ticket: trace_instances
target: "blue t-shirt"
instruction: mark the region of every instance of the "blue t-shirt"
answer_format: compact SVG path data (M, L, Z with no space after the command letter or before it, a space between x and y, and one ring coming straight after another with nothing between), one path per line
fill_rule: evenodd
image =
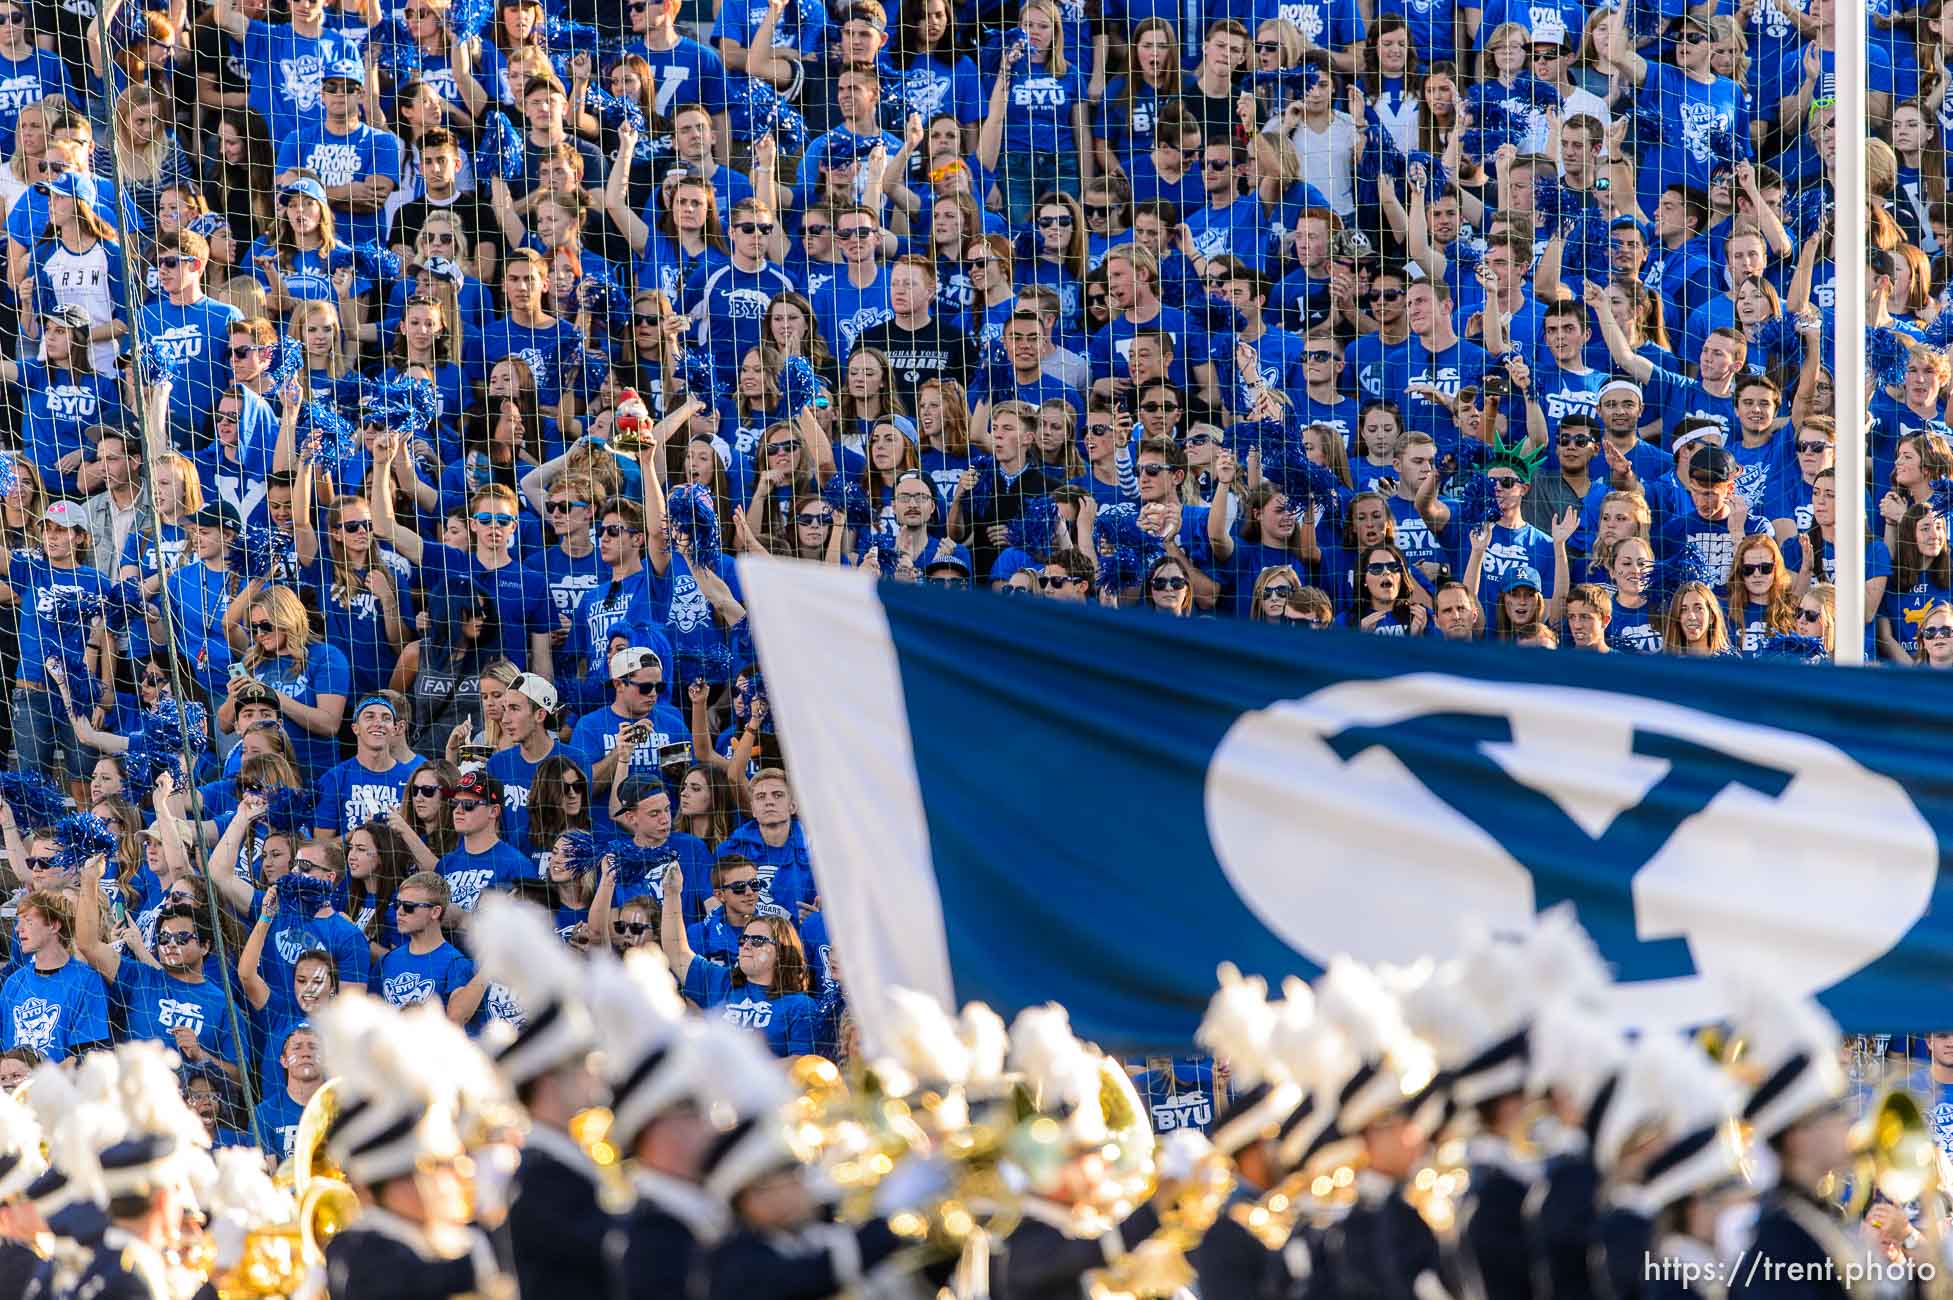
M300 704L316 707L322 696L349 696L351 689L350 668L343 653L329 642L315 641L308 645L306 663L301 670L288 654L258 664L252 676ZM295 719L287 718L284 724L308 781L315 781L338 762L338 734L316 735L302 727Z
M734 988L732 970L695 956L683 982L685 995L704 1010L720 1009L725 1022L762 1032L774 1054L783 1058L815 1051L816 1007L812 998L802 993L778 993L749 983Z
M1506 576L1528 565L1538 573L1542 585L1541 596L1549 600L1560 593L1552 589L1555 574L1553 542L1550 536L1523 521L1516 529L1496 523L1482 563L1477 594L1482 607L1488 611L1495 608Z
M861 333L893 319L894 314L890 302L888 268L878 265L873 278L867 286L857 287L843 269L816 292L812 299L816 317L831 354L838 358L849 357Z
M1004 149L1007 154L1041 154L1050 159L1062 151L1076 153L1076 142L1072 133L1073 107L1086 103L1085 75L1073 64L1063 76L1052 72L1047 65L1033 64L1027 56L1012 68L1006 105Z
M22 58L15 60L0 56L0 154L11 156L14 151L18 119L22 109L52 95L63 95L78 105L82 99L73 90L64 65L56 52L31 47Z
M523 567L533 577L538 575L546 586L554 609L564 626L587 594L609 580L609 569L595 548L581 557L571 557L559 546L552 546L529 556Z
M504 655L521 668L529 663L529 635L554 633L557 624L548 589L542 578L513 560L493 570L484 567L474 555L434 543L424 544L421 564L423 583L430 588L440 579L470 579L498 616L484 631L484 653Z
M312 604L326 615L326 640L346 653L354 693L365 694L382 689L388 684L398 653L386 636L386 622L376 597L364 585L364 572L355 573L355 582L340 590L335 568L323 547L313 563L299 572L296 585L313 596ZM392 582L404 635L411 641L416 619L416 610L410 588L414 567L391 550L382 548L377 553L379 562Z
M212 569L200 559L168 574L165 580L175 617L173 625L175 651L203 689L221 694L234 657L221 623L232 598L242 589L243 581L237 574Z
M1941 585L1925 576L1906 591L1888 589L1879 609L1879 616L1889 622L1893 635L1908 653L1916 653L1918 628L1932 607L1942 603L1953 603L1953 588Z
M387 1002L403 1009L423 1001L433 1000L445 1007L450 996L474 977L475 963L453 945L444 941L430 953L414 954L405 943L390 950L380 962L379 991Z
M300 168L311 170L326 189L338 188L362 179L383 178L400 185L404 147L396 135L360 122L344 135L332 132L320 116L280 141L276 169L279 175ZM333 206L336 239L351 246L380 239L384 232L384 209L363 211L344 205Z
M478 382L485 381L495 362L509 356L519 356L528 364L535 380L537 402L544 407L555 407L566 385L581 391L580 360L585 350L582 336L571 321L556 319L546 326L523 326L506 317L490 321L484 334L465 349L471 376Z
M674 108L698 102L714 114L725 113L728 107L728 79L723 60L711 49L689 38L680 37L670 51L651 50L642 39L627 42L626 53L635 53L644 59L650 69L657 113L668 122Z
M217 1059L237 1063L239 1059L223 986L208 979L191 982L174 979L162 970L123 955L112 987L114 1000L120 1010L127 1039L153 1039L174 1046L174 1031L179 1027L191 1027L201 1049Z
M401 762L382 772L373 772L354 756L328 770L318 783L319 796L313 823L318 829L332 831L343 837L368 822L384 817L402 802L406 783L422 760Z
M240 309L207 297L186 306L177 306L161 296L145 304L140 310L136 336L155 348L161 358L176 370L170 393L171 436L181 445L189 445L191 437L206 430L218 398L231 382L227 343L232 323L244 319Z
M294 992L294 974L297 961L308 952L323 949L332 957L341 985L367 984L372 963L368 938L349 918L337 912L328 916L299 918L281 912L275 918L261 958L260 973L270 992L264 1013L280 1020L295 1020L302 1014ZM258 914L262 906L262 891L254 891L252 915Z
M99 974L83 961L71 956L59 969L45 974L28 961L0 984L0 1048L32 1047L46 1060L61 1061L77 1046L109 1041L107 986Z
M658 772L657 751L662 746L691 741L690 729L677 709L669 705L659 704L641 721L649 727L649 734L633 751L630 770L633 775L652 776ZM586 766L592 767L610 754L616 745L618 728L630 721L613 707L606 707L581 718L573 729L570 744Z
M282 1087L278 1091L267 1096L258 1106L255 1112L261 1147L275 1160L282 1161L292 1156L304 1108Z
M499 838L488 850L474 854L461 845L440 859L436 869L448 881L455 909L465 912L474 911L483 891L489 889L511 890L518 881L536 878L534 863L505 840Z
M534 762L527 760L518 745L497 751L486 764L487 773L502 782L504 811L500 831L505 841L525 851L529 848L529 828L528 807L531 787L541 763L552 757L564 757L574 762L587 780L590 772L581 754L552 738L549 749L542 758Z
M698 320L698 346L708 348L720 383L729 390L734 386L741 357L760 344L763 317L772 300L781 293L796 292L794 284L775 266L763 263L757 271L744 271L729 261L717 266L702 269L686 287L680 308Z
M50 657L61 659L71 683L85 676L85 654L91 621L60 610L56 599L64 592L103 595L115 585L110 577L89 565L55 569L39 551L16 550L8 554L7 580L20 604L20 659L16 670L22 681L45 684L44 661Z
M1637 186L1645 211L1652 211L1665 186L1679 182L1707 191L1716 163L1726 166L1743 159L1717 159L1711 156L1710 137L1716 131L1730 132L1747 158L1751 113L1746 92L1736 83L1720 76L1707 83L1696 82L1675 65L1648 61L1646 75L1635 97L1638 104L1649 107L1667 127L1656 140L1648 142L1649 159L1637 172Z
M270 139L282 141L298 133L308 123L321 115L321 87L325 66L346 59L360 58L358 44L327 28L317 37L300 36L290 24L270 24L252 19L244 38L244 60L249 81L248 104L265 121Z
M119 386L114 375L66 368L55 370L35 359L20 360L18 383L26 414L26 451L45 482L60 478L72 487L74 474L61 475L55 467L60 458L89 445L82 432L96 423L120 428L125 420Z

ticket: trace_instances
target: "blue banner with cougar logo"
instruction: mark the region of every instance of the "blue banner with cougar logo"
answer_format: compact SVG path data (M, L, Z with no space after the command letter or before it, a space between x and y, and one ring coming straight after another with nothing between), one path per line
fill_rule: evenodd
M1730 1008L1733 980L1759 977L1818 996L1849 1030L1928 1030L1953 1024L1943 991L1953 977L1953 912L1939 870L1953 831L1944 720L1953 714L1953 680L1930 672L1553 652L1167 618L866 581L856 575L761 563L746 567L764 669L842 966L870 1030L879 989L898 983L1012 1012L1047 999L1063 1001L1081 1034L1123 1051L1187 1043L1225 960L1266 976L1313 975L1335 954L1399 962L1455 949L1470 925L1507 928L1556 903L1574 906L1621 980L1618 1011L1640 1026L1703 1023Z

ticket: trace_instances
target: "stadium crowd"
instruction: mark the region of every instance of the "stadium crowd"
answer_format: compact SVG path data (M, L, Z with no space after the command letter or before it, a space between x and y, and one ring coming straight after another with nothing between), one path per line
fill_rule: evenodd
M0 1L0 192L7 223L0 665L10 683L1 815L16 937L0 1000L0 1084L95 1043L165 1039L220 1139L285 1155L322 1071L308 1016L345 989L440 1003L471 1031L524 1009L469 956L465 920L486 890L533 895L572 948L659 946L693 1003L761 1032L776 1055L849 1055L853 1027L751 641L734 556L759 552L875 569L885 579L1260 622L1636 653L1824 658L1834 629L1831 351L1835 4L1463 5L1451 0L1222 0L1191 21L1179 6L783 0L358 3ZM1947 414L1948 4L1871 12L1871 139L1868 652L1893 663L1953 667L1953 434ZM1152 1061L1141 1086L1184 1125L1211 1119L1212 1064Z

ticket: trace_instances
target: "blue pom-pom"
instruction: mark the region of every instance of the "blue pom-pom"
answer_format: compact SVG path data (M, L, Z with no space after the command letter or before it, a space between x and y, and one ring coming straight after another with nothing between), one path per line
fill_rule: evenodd
M354 458L360 451L357 428L329 403L321 400L312 400L301 409L299 424L299 458L301 462L316 463L334 467Z
M1736 164L1749 159L1750 151L1746 143L1722 121L1718 120L1708 130L1705 137L1705 143L1709 158L1709 167L1712 174L1733 170Z
M1162 542L1138 526L1138 506L1128 502L1106 507L1099 511L1094 522L1094 541L1099 551L1098 584L1101 590L1121 591L1136 585L1143 580L1146 570L1165 551Z
M267 391L276 392L305 369L304 350L298 340L288 335L281 335L276 342L276 353L269 370L269 386Z
M621 51L622 46L595 26L562 18L550 18L543 23L542 34L556 69L566 85L572 79L571 60L576 54L589 55L596 70Z
M839 514L845 527L862 532L871 526L875 512L872 504L858 479L844 472L836 472L821 486L821 495Z
M899 568L902 556L893 532L875 532L868 537L862 551L860 562L861 567L866 568L873 564L880 576L885 579L894 577Z
M1528 115L1512 113L1499 101L1488 100L1479 105L1473 125L1463 132L1462 145L1464 155L1484 162L1491 159L1503 145L1510 143L1518 146L1532 128Z
M1041 559L1049 558L1059 538L1060 515L1057 502L1049 496L1041 496L1026 502L1020 517L1007 523L1006 528L1010 544L1020 548Z
M1826 663L1830 661L1830 655L1819 638L1797 635L1778 634L1767 639L1750 657L1758 659L1783 659L1809 663Z
M188 749L194 754L206 753L210 745L208 709L196 701L180 702L173 696L165 696L144 714L143 727L145 733L154 732L165 741L172 750Z
M1460 493L1456 514L1459 524L1469 530L1483 525L1496 523L1501 514L1497 499L1496 488L1488 476L1481 472L1473 474Z
M558 862L568 870L579 875L596 870L601 861L602 849L596 837L588 831L573 830L565 832L557 838L560 849L552 847L552 851L559 853Z
M327 258L328 271L352 268L359 277L369 280L395 279L402 275L403 261L399 255L373 241L365 241L355 246L336 243Z
M814 404L824 387L810 360L806 356L794 355L787 357L782 368L781 385L784 404L790 421L795 420L805 408Z
M518 179L523 175L525 166L524 142L521 134L506 115L498 111L491 111L483 121L476 146L471 155L472 174L481 183L497 177L506 181Z
M440 403L439 391L433 383L425 379L403 376L365 384L360 404L360 417L363 422L378 422L389 430L411 439L424 433L437 417Z
M309 798L307 791L288 786L278 786L269 791L267 797L267 810L263 820L268 828L275 831L294 832L306 830L310 825L316 802Z
M772 86L748 79L742 79L743 85L734 92L729 104L730 125L735 139L749 142L770 134L774 137L782 155L796 155L804 152L808 134L805 118L783 99Z
M107 857L115 854L119 844L117 833L101 818L91 813L77 812L62 817L54 823L53 834L57 847L54 857L56 868L65 871L76 871L94 857Z
M145 339L135 351L134 363L138 377L144 386L151 386L179 378L181 373L181 361L163 349L155 339Z
M277 880L277 910L280 916L296 919L309 919L330 902L335 887L334 882L317 878L294 870Z
M478 35L490 25L496 12L496 0L454 0L449 9L447 19L450 31L461 41L466 41Z
M19 485L19 476L20 460L16 455L9 453L0 453L0 498L11 495Z
M54 784L38 772L20 771L0 771L0 796L13 810L17 823L25 829L42 829L54 825L66 812L66 798Z
M667 527L670 534L685 533L693 546L689 561L696 567L703 567L716 572L721 548L720 530L710 489L705 484L682 484L671 491L667 501Z
M668 843L654 848L637 845L634 841L618 839L604 845L604 856L610 859L620 887L661 889L665 869L679 860L676 848Z
M1866 369L1879 385L1888 387L1901 386L1904 382L1906 369L1910 359L1910 348L1904 336L1889 327L1868 327L1866 331Z
M1685 546L1678 553L1657 563L1649 582L1649 591L1665 601L1683 586L1690 584L1699 584L1713 588L1720 582L1722 575L1692 546Z
M680 360L679 379L687 391L709 409L717 409L722 399L722 390L709 356L696 352L689 352Z

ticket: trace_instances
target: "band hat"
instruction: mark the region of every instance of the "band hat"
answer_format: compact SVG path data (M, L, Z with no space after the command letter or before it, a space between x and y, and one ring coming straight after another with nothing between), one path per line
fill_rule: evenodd
M1787 997L1778 991L1760 986L1747 990L1737 1004L1742 1008L1732 1019L1738 1035L1747 1043L1746 1059L1760 1079L1744 1103L1743 1114L1759 1141L1767 1141L1805 1118L1832 1105L1846 1095L1848 1083L1836 1051L1843 1035L1834 1020L1812 1000Z
M501 894L487 894L479 901L469 932L478 968L486 977L509 990L526 1013L521 1029L510 1031L502 1021L487 1048L495 1066L512 1087L518 1087L560 1067L582 1061L597 1044L587 1007L584 973L581 964L559 940L553 920L539 907Z

